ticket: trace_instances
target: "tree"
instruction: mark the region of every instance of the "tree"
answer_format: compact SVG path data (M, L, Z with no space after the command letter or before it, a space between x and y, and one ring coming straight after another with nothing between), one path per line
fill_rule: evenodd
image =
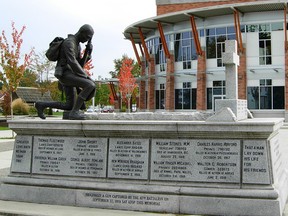
M125 59L129 59L129 57L125 54L123 54L121 59L114 59L114 67L115 71L110 71L109 74L110 74L112 78L117 78L119 75L119 73L121 69L123 62ZM134 77L139 77L140 75L141 68L139 64L137 63L135 63L135 61L131 59L132 61L132 68L131 73L132 73Z
M94 74L90 71L94 68L92 61L92 59L90 59L90 60L86 62L83 68L86 73L88 76L92 76ZM84 49L81 53L81 58L83 57L86 49Z
M121 94L121 97L126 99L127 101L128 108L130 111L130 103L131 97L133 93L137 86L135 77L132 75L133 65L133 60L129 58L124 58L123 61L122 65L120 69L120 72L118 76L119 82L119 90Z
M45 52L41 52L43 53L38 53L33 55L33 60L31 66L30 64L30 69L33 70L37 75L38 73L38 77L37 79L38 83L41 83L49 80L49 74L54 74L54 70L56 65L54 62L48 60L45 55Z
M109 96L110 92L108 84L100 83L99 82L96 86L96 93L97 91L95 98L95 104L100 104L101 106L109 104Z
M20 81L19 86L24 87L37 87L37 74L31 70L30 69L26 69L24 72L23 76Z
M22 36L26 28L27 27L23 26L20 32L15 28L14 22L12 22L12 41L11 46L5 34L5 32L3 29L0 39L0 54L1 58L0 63L0 80L3 84L4 91L9 92L11 99L12 103L12 93L16 91L19 85L20 81L24 74L25 70L31 63L31 57L34 52L33 48L28 54L24 54L24 58L22 59L20 54L21 48L23 41ZM13 112L11 109L11 116Z

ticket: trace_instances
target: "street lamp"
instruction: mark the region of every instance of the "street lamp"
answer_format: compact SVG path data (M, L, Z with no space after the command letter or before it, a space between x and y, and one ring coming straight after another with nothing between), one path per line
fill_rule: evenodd
M129 94L126 94L127 99L128 97L128 113L130 113L130 103L131 95L133 94L128 93Z

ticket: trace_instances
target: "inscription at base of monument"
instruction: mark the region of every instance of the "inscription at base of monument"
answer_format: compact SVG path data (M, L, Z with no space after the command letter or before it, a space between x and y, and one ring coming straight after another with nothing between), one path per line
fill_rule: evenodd
M31 165L31 161L32 141L32 136L16 136L15 141L14 147L15 149L13 152L11 167L11 172L17 172L26 173L30 173Z
M269 175L268 162L267 153L266 140L261 141L251 140L246 140L244 141L243 150L243 183L260 184L270 184L270 179Z
M154 139L152 142L151 169L151 179L155 180L184 181L219 182L240 183L240 140L162 140Z
M149 144L149 139L140 139L110 138L109 147L109 154L108 173L108 177L113 178L119 178L140 179L148 179L148 166Z
M35 136L34 141L32 173L43 174L78 176L101 177L106 177L106 165L107 139L105 138L79 138L75 137L71 138L65 137L55 137Z

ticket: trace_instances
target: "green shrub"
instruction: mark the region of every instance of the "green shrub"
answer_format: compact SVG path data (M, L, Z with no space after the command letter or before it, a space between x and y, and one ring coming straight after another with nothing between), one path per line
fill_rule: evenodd
M29 111L29 115L33 116L36 115L37 115L37 110L34 106L30 106Z
M16 115L28 115L29 113L29 105L26 103L20 98L17 99L12 102L12 104L13 114Z

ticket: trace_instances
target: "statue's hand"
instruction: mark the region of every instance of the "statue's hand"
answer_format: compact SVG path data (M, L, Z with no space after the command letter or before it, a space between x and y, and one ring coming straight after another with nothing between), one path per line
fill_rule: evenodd
M93 48L93 47L92 43L88 43L86 46L86 48L89 52L90 50L90 54L92 52Z

